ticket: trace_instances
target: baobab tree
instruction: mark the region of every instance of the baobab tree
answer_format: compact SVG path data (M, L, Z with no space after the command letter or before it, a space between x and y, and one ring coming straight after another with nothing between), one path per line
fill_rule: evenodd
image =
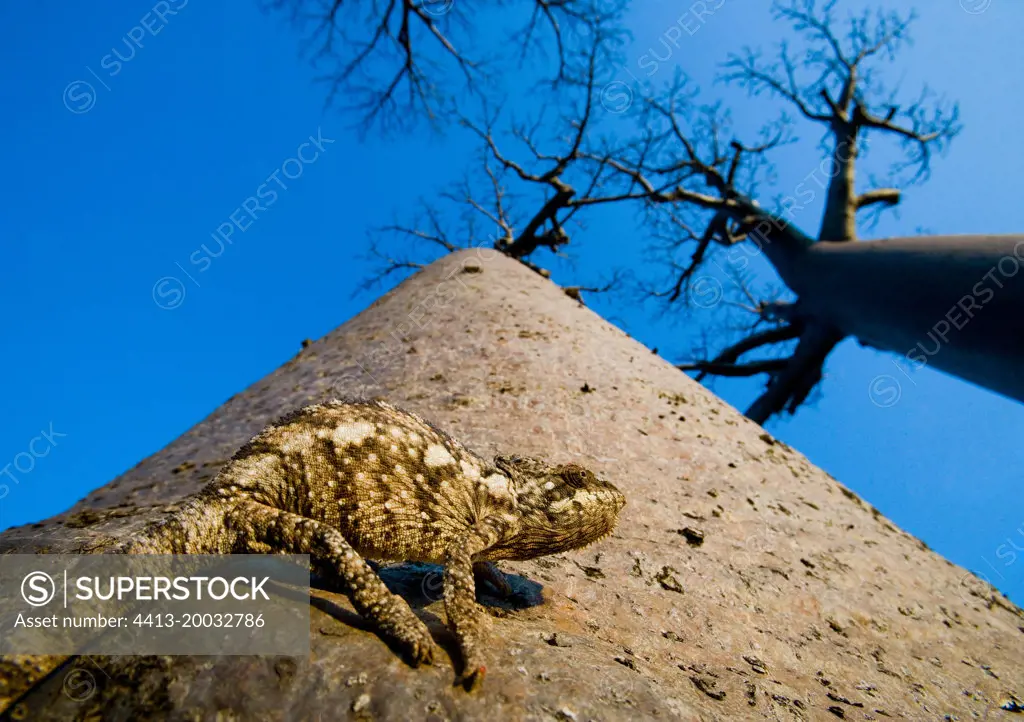
M1023 286L1015 277L1024 259L1024 243L1017 237L926 237L859 242L858 230L901 202L904 188L928 179L932 159L944 152L960 130L958 108L926 89L908 99L886 88L879 69L907 43L913 13L881 12L839 17L836 1L790 0L773 4L774 20L797 41L781 43L770 55L750 48L726 57L721 79L748 90L755 104L768 95L788 106L796 118L767 121L757 139L736 137L720 104L709 102L680 71L666 87L641 89L628 125L601 110L602 90L615 70L615 48L623 39L619 13L590 4L542 2L519 4L532 10L527 35L533 39L545 12L573 8L572 19L586 29L567 44L557 22L547 25L557 49L557 106L547 101L532 122L506 125L485 101L481 111L456 116L480 142L480 159L464 181L424 207L420 217L386 226L371 241L371 252L382 261L381 275L422 267L436 253L486 243L542 272L543 254L560 254L572 238L587 235L581 221L593 206L631 204L639 210L638 237L650 244L664 277L662 284L645 290L671 307L686 305L711 280L709 264L716 256L745 263L752 253L763 258L787 291L781 297L759 298L745 288L751 315L745 336L732 344L717 337L718 352L678 366L701 377L766 376L766 386L746 414L760 424L778 413L794 413L820 381L828 354L845 338L901 355L908 367L932 366L1024 401L1024 381L1018 371L1024 358ZM819 194L805 187L769 201L761 190L771 186L771 161L800 124L821 130L824 205L818 229L806 230L794 223L794 214ZM886 184L865 183L862 168L866 147L895 142L900 158L885 172Z
M850 16L841 32L833 0L819 9L812 0L774 4L775 20L789 24L805 43L800 62L784 42L771 62L752 49L728 58L722 78L747 88L753 95L772 94L796 110L801 121L819 126L829 172L821 221L815 234L804 231L791 221L801 202L799 187L769 211L755 196L767 155L787 140L783 130L769 126L757 145L726 137L717 106L700 105L684 82L674 82L664 94L644 99L639 137L624 153L602 159L644 195L646 205L668 209L662 216L677 234L667 261L674 277L665 295L670 302L684 298L712 243L727 249L752 243L796 299L756 303L754 326L764 326L709 359L681 367L705 375L768 376L767 388L749 407L746 415L761 424L776 413L795 411L821 379L824 360L842 339L853 336L865 345L902 354L915 368L929 364L1024 401L1024 386L1017 371L1024 356L1024 327L1019 312L1024 289L1012 280L1024 259L1024 241L1018 238L918 238L856 243L858 222L864 215L900 204L901 186L927 179L932 156L943 151L960 130L957 105L946 105L926 89L907 103L888 91L877 76L878 61L895 58L914 16L893 12ZM891 185L858 190L858 161L868 141L894 139L903 155L889 170ZM793 341L796 345L788 355L745 360L749 353Z

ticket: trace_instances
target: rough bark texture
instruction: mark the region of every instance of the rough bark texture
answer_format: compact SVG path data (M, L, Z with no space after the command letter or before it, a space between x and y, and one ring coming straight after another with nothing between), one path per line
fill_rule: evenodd
M646 349L519 263L492 252L464 251L438 261L249 389L234 397L179 439L53 520L7 531L0 538L0 552L91 549L109 535L123 536L208 480L240 444L283 411L337 394L382 395L438 422L480 453L518 452L589 464L623 489L629 500L616 535L588 551L504 566L529 606L495 610L486 684L476 696L454 687L451 659L443 655L432 668L410 669L357 620L344 596L318 591L311 621L311 658L100 658L90 667L99 687L81 703L61 692L63 672L37 682L57 659L5 659L0 670L8 703L27 689L13 713L33 719L313 720L342 719L632 720L827 719L1013 719L999 707L1024 697L1024 618L1020 609L895 526L860 498ZM389 583L416 606L449 654L435 580L423 566L400 566L386 572Z

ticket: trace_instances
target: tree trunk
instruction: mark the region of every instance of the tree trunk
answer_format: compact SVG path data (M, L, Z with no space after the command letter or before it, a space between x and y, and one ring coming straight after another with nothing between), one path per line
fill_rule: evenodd
M481 454L521 453L587 464L619 486L629 499L615 535L583 552L502 565L518 588L539 590L491 620L487 680L478 694L457 689L441 604L430 596L421 564L385 569L387 582L414 604L446 650L431 668L409 669L376 635L357 625L344 596L315 591L342 610L339 619L312 609L310 658L218 657L94 658L86 665L98 687L82 702L61 694L62 674L43 676L59 659L8 658L0 667L8 702L22 695L11 712L32 720L229 719L261 720L374 719L575 720L887 719L996 718L999 706L1024 698L1024 614L985 583L930 551L851 492L641 345L520 264L493 251L479 249L455 253L426 268L272 374L231 399L181 438L53 520L4 532L0 552L88 550L113 534L123 538L175 500L200 488L234 451L268 421L297 406L339 395L382 395L433 420Z
M835 145L830 156L830 180L826 196L825 208L818 239L827 242L846 242L856 240L856 209L855 196L856 160L858 152L857 140L853 129L848 125L844 124L835 131Z
M899 365L908 370L929 365L1024 402L1024 273L1024 236L941 236L893 239L843 244L819 243L809 248L796 263L788 276L806 314L827 321L865 344L904 356Z

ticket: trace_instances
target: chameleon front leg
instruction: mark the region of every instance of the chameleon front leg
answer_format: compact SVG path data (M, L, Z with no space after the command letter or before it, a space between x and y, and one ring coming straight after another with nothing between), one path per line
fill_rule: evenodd
M486 542L471 535L461 538L450 546L446 556L443 595L448 623L457 640L463 659L462 683L470 692L481 687L486 671L481 654L486 614L476 600L474 572L476 568L471 555L487 547Z
M415 665L432 662L434 645L428 629L403 599L390 591L362 557L352 548L337 529L305 517L251 501L244 501L228 517L228 523L237 529L240 546L248 553L309 554L318 574L340 586L352 602L359 614L405 647Z

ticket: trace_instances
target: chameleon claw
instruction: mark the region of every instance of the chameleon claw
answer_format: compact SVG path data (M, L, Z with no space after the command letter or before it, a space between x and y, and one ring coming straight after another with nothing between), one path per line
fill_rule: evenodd
M489 580L493 588L495 588L499 593L502 598L507 598L513 594L513 590L510 584L502 573L499 571L496 577L492 578Z
M471 693L479 690L482 686L486 672L486 668L483 664L464 674L462 680L462 684L465 690Z
M427 642L415 641L409 647L409 651L413 668L422 665L432 665L434 657L434 646L433 642Z
M476 562L473 567L474 575L478 581L485 582L497 592L501 598L506 598L512 595L513 591L511 586L503 572L492 562Z

